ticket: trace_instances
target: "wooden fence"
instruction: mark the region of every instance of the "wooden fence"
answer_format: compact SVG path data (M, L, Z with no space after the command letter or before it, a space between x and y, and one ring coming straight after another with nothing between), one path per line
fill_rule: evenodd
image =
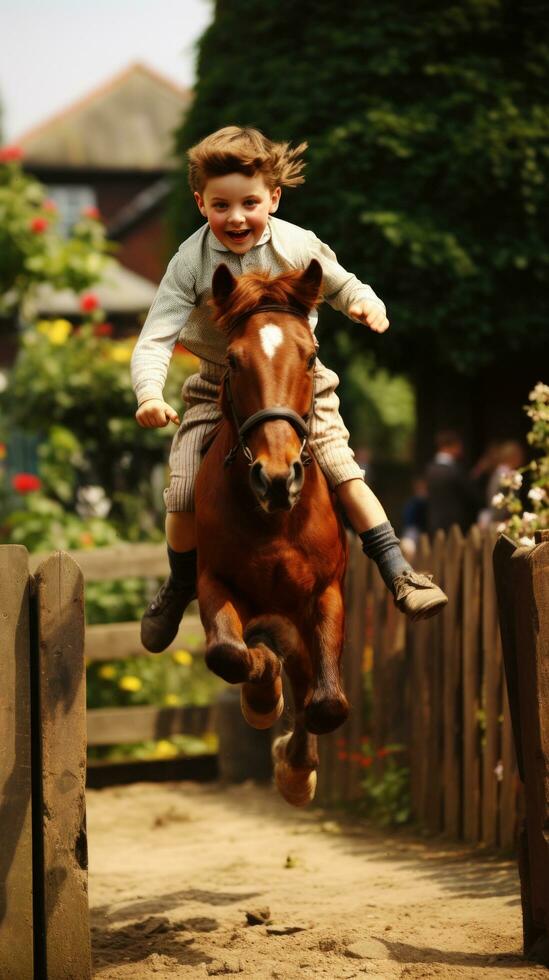
M85 687L83 579L79 567L61 552L38 564L34 577L29 574L27 550L20 546L0 546L0 977L4 980L85 980L91 976L87 894L87 854L85 812Z
M449 595L449 604L441 615L413 624L397 611L375 567L363 557L359 540L351 540L350 571L347 582L347 637L344 664L344 682L352 704L351 718L340 730L321 740L318 800L325 803L361 798L365 759L361 740L370 735L376 751L395 743L407 746L404 761L410 767L412 816L426 830L475 843L512 849L520 802L510 714L504 679L492 562L495 535L472 528L465 540L456 526L446 535L439 531L432 543L425 535L420 542L415 562L416 568L432 573ZM373 671L373 712L369 724L364 716L364 658Z
M169 738L173 735L185 734L200 736L215 729L215 706L168 707L142 706L127 707L90 709L87 713L87 738L89 746L103 746ZM79 564L86 582L121 580L130 577L163 578L169 573L165 545L134 544L91 550L70 551L66 553ZM128 622L90 625L86 628L85 655L87 661L111 661L137 655L149 656L142 646L140 639L140 622ZM198 615L185 615L177 636L167 649L168 653L183 648L191 653L202 654L204 650L204 632ZM40 553L30 557L31 569L37 567L44 558ZM90 767L97 765L94 760L90 760Z

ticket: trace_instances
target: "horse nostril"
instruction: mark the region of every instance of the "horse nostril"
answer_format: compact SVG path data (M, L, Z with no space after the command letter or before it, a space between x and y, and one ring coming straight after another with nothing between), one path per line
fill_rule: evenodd
M252 490L260 496L264 497L267 495L271 482L262 463L258 461L254 463L250 470L250 475L249 477Z
M289 475L287 481L287 487L290 492L297 493L302 489L304 480L304 467L300 460L296 460L291 466Z

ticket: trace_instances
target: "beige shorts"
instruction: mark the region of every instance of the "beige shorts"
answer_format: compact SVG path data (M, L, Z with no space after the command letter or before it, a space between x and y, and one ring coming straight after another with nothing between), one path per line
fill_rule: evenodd
M190 512L194 510L194 486L201 459L201 448L205 437L221 417L218 401L220 382L224 372L224 367L201 360L200 373L188 377L182 389L182 398L186 405L182 422L173 440L169 456L170 484L164 491L164 501L168 512ZM339 413L339 400L335 392L339 381L338 376L317 360L315 366L315 408L308 443L309 450L313 453L331 488L352 479L363 479L363 474L348 443L349 434Z

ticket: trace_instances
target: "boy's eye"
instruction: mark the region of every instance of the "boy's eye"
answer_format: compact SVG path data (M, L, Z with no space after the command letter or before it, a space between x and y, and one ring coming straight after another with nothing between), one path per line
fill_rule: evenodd
M256 205L258 201L251 199L244 201L246 207L252 207Z

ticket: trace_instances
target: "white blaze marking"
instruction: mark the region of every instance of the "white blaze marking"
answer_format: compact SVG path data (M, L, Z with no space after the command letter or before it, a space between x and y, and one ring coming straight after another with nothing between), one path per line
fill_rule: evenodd
M283 333L280 327L274 324L265 324L259 331L261 343L266 356L272 359L277 349L283 342Z

